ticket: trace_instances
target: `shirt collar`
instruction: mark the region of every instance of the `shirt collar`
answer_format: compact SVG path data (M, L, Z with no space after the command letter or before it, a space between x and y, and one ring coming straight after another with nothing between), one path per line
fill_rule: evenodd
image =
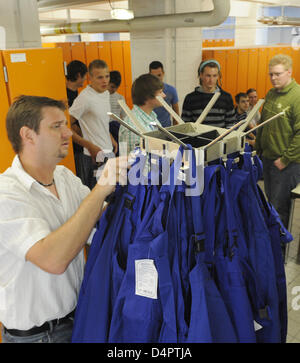
M295 79L292 79L291 83L286 86L281 90L278 90L280 91L274 90L278 93L285 93L289 92L290 89L294 87L292 86L294 86L296 82Z
M141 108L136 105L133 106L134 111L138 116L139 120L143 122L145 126L153 130L154 128L155 127L151 125L151 122L158 122L156 113L153 111L151 111L150 115L149 115L142 110Z
M203 89L202 85L200 85L196 87L195 90L199 92L206 93L208 93ZM220 88L217 84L216 89L213 93L220 92L221 92Z
M22 185L29 191L33 185L37 185L40 186L40 184L31 176L25 171L22 165L18 155L16 155L13 160L12 165L12 169L14 173ZM57 166L54 172L54 178L57 171Z
M110 92L107 90L101 93L97 92L94 88L89 85L88 84L87 88L89 91L97 95L108 95L106 94Z

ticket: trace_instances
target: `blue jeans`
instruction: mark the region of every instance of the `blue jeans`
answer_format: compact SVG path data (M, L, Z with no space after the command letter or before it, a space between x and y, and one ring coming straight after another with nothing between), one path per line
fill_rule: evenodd
M6 332L2 328L2 342L5 343L71 343L72 332L73 326L73 320L69 319L69 321L55 326L48 331L26 337L22 337L14 336Z
M300 181L300 163L290 163L287 167L280 171L274 164L274 160L267 159L264 157L262 158L263 164L264 188L269 202L272 204L278 213L283 223L286 228L288 227L289 216L291 201L291 190L295 188Z

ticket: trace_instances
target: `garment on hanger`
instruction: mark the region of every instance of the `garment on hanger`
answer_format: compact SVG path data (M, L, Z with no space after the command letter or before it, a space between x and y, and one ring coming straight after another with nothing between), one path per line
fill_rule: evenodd
M285 272L279 243L288 242L293 238L284 228L276 212L266 201L257 183L262 173L260 159L252 156L246 147L244 154L234 153L228 156L226 164L221 160L217 160L204 168L204 189L202 194L187 195L188 182L195 174L196 160L194 151L189 145L189 168L181 168L185 150L181 146L170 168L166 168L170 161L164 156L156 158L137 149L134 166L129 170L128 179L138 182L116 187L115 196L98 222L88 258L75 316L72 342L152 343L231 342L284 342L286 337L287 314ZM142 162L143 172L134 169L138 162ZM191 188L197 188L196 182ZM145 172L151 166L149 173ZM163 171L168 170L167 175Z

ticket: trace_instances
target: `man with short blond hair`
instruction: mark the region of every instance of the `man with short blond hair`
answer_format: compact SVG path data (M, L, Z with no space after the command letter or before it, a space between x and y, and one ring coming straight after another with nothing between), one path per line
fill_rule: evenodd
M96 167L96 160L97 154L101 151L109 155L113 150L112 142L116 146L116 143L111 136L109 130L109 117L106 113L111 111L110 102L110 97L108 87L110 76L109 70L107 64L102 60L96 59L90 63L88 68L90 84L83 90L75 100L69 110L71 116L71 123L73 123L74 119L78 120L83 136L77 135L75 129L73 129L76 139L74 140L84 147L84 164L86 185L91 189L97 183L94 174Z
M265 191L269 201L275 208L279 214L285 226L288 227L289 214L291 201L290 196L291 190L296 187L300 180L300 86L292 77L292 59L287 55L280 54L273 57L269 63L269 75L273 87L268 93L263 108L261 116L261 122L262 122L286 109L285 114L267 124L258 130L255 146L258 152L262 154Z

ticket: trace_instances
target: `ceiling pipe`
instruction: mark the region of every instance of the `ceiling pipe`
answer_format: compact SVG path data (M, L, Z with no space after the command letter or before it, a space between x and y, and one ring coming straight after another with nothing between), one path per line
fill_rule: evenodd
M108 1L104 0L37 0L37 4L39 11L45 12L60 9L69 8L80 5L91 5L95 3L99 4L100 3L105 3ZM110 1L114 1L116 0L112 0Z
M256 20L259 22L269 25L276 25L280 26L284 25L295 26L300 26L300 20L299 16L298 18L279 16L277 17L261 17Z
M63 34L82 33L104 33L140 31L156 30L169 28L192 27L207 27L216 26L224 22L229 15L230 9L230 0L213 0L214 9L210 11L188 13L172 14L151 16L141 17L137 17L129 21L125 20L110 20L74 23L46 26L41 26L41 36L47 36Z

